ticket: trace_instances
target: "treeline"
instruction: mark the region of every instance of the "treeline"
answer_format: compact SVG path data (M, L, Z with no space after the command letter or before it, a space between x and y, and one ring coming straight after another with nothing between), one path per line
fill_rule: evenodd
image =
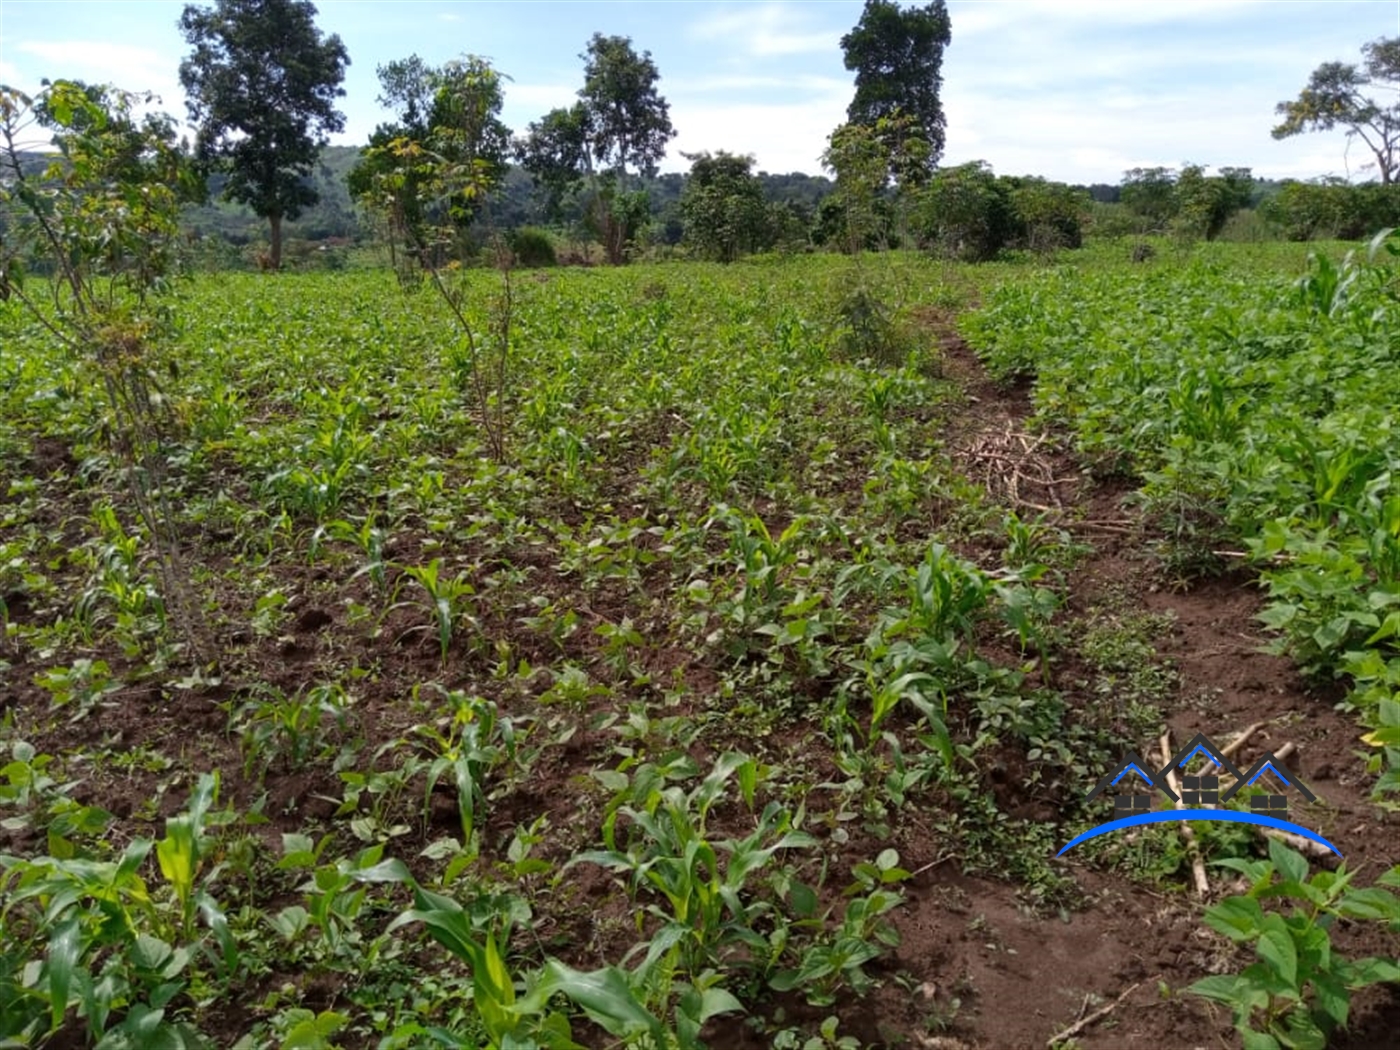
M1120 184L1067 185L1031 176L996 176L984 162L940 169L901 227L890 197L877 205L883 224L867 239L867 247L917 247L968 260L987 259L1006 249L1047 250L1078 247L1086 236L1122 237L1167 234L1203 239L1229 236L1300 241L1329 239L1360 240L1383 228L1400 225L1400 188L1334 179L1276 181L1254 178L1248 169L1224 168L1212 176L1200 167L1133 169ZM641 250L662 247L727 261L752 252L839 248L844 213L824 175L754 173L749 159L721 153L693 160L691 172L637 177L636 187L647 197L647 219L635 233ZM319 248L370 243L375 227L350 193L346 178L363 157L363 147L331 146L323 150L309 180L319 200L286 226L291 262L315 262ZM482 210L480 222L509 235L523 228L545 228L552 245L584 245L589 237L584 203L564 200L554 209L524 167L512 164ZM209 203L184 208L182 224L210 255L232 266L265 241L266 225L248 207L220 200L221 176L211 178Z

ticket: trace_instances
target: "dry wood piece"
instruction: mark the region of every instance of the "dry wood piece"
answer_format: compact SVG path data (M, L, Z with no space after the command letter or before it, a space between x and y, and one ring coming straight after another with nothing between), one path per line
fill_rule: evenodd
M1247 741L1257 732L1269 723L1262 721L1253 723L1237 734L1232 741L1220 749L1222 757L1232 758ZM1209 762L1202 770L1202 775L1211 775L1220 772L1220 768L1213 762Z
M1130 986L1110 1003L1052 1036L1047 1042L1046 1046L1052 1048L1076 1036L1092 1025L1107 1016L1145 982L1141 981ZM1160 980L1160 974L1149 980Z
M1059 487L1080 482L1079 476L1057 476L1049 457L1052 450L1047 435L1032 436L1018 429L1014 420L1006 419L1002 430L988 429L952 449L969 480L980 483L992 497L1009 505L1014 509L1063 514L1064 507Z
M1319 843L1295 834L1276 829L1260 827L1259 832L1265 837L1275 839L1306 855L1318 858L1325 858L1334 855L1331 850Z
M1206 897L1209 893L1209 886L1199 845L1188 821L1182 821L1181 826L1182 837L1186 843L1191 860L1194 885L1197 896ZM1169 767L1173 756L1171 748L1170 734L1168 731L1160 740L1164 764L1168 766L1166 776L1171 790L1179 796L1176 805L1177 810L1185 808L1185 804L1180 797L1180 790L1174 769Z

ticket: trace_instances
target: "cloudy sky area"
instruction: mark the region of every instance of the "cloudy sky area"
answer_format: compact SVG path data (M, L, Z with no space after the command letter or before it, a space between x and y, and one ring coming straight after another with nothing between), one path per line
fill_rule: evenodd
M1304 178L1328 174L1364 178L1365 148L1338 133L1272 140L1275 103L1296 96L1314 67L1328 60L1359 61L1362 42L1400 34L1400 0L1253 2L1170 0L951 0L952 43L945 55L943 97L948 123L945 165L983 158L1002 174L1037 174L1072 182L1117 182L1127 167L1189 163L1251 166L1260 176ZM344 40L351 59L342 102L348 129L334 143L362 144L385 115L377 105L377 65L415 53L434 64L467 52L487 56L508 76L504 120L517 131L554 106L569 105L582 81L581 53L593 32L631 36L637 49L652 52L677 131L663 170L686 170L681 152L723 149L755 155L761 170L817 172L826 135L844 119L854 77L844 69L839 40L860 18L861 0L744 2L494 2L322 0L317 25ZM183 3L163 0L0 0L0 82L34 90L42 78L71 77L159 93L169 113L185 116L176 68L188 49L176 25Z

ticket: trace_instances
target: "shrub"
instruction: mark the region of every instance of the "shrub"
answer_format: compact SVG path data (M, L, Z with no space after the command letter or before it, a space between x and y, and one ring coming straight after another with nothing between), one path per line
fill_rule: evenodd
M520 266L528 268L553 267L558 264L554 245L548 233L538 227L519 227L511 236L510 245Z

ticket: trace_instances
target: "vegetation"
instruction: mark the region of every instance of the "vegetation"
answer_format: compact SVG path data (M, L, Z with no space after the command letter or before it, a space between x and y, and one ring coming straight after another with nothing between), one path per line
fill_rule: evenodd
M942 154L945 140L946 120L940 97L943 52L952 38L945 0L934 0L924 7L904 8L892 0L866 0L859 23L841 40L846 70L855 72L855 94L848 108L848 122L873 128L881 121L902 115L909 119L908 133L924 142L923 164L931 173Z
M577 105L548 113L514 144L500 119L507 77L474 55L433 69L414 56L378 70L389 121L342 167L364 213L388 230L395 274L360 258L276 278L185 271L179 211L206 198L200 162L223 164L221 192L270 220L274 269L288 222L316 197L307 180L348 57L308 4L225 1L183 14L199 151L186 155L167 116L133 116L143 97L66 80L0 99L0 655L0 1046L554 1049L963 1045L1001 1013L995 965L949 974L971 952L1015 954L995 924L1021 923L1028 957L1090 909L1083 867L1121 903L1145 883L1156 893L1137 913L1163 931L1198 929L1202 894L1205 924L1235 945L1179 957L1159 989L1175 1011L1224 1003L1244 1047L1321 1049L1353 1020L1353 993L1399 981L1400 865L1350 817L1335 830L1382 867L1366 888L1249 829L1153 827L1056 860L1054 849L1104 817L1085 791L1144 740L1170 755L1170 722L1221 724L1214 694L1191 696L1165 648L1177 629L1173 600L1206 581L1250 611L1310 684L1339 701L1309 743L1384 808L1400 789L1400 495L1396 495L1400 234L1384 228L1362 248L1222 244L1244 210L1305 239L1391 214L1393 186L1262 185L1244 168L1134 169L1114 199L976 163L941 170L940 67L950 28L942 0L915 11L873 0L843 43L858 95L822 157L835 185L753 173L752 157L698 153L688 177L654 178L673 131L654 62L624 37L592 36ZM554 229L530 225L512 149L545 194ZM966 915L969 886L1006 916ZM1116 915L1078 935L1116 945ZM1202 888L1205 862L1245 881ZM690 260L644 258L669 238ZM587 270L589 235L614 267ZM1252 685L1239 710L1275 702Z
M304 181L329 133L343 130L345 117L333 108L349 59L339 36L324 38L314 25L316 9L308 0L218 0L211 9L186 5L179 26L193 50L180 67L180 81L187 94L190 120L198 127L196 149L200 160L226 173L225 197L248 205L271 225L268 269L280 269L282 261L282 221L296 218L306 206L316 203L316 194Z
M1400 102L1387 97L1400 88L1400 37L1379 39L1363 45L1364 67L1333 61L1319 66L1310 77L1308 85L1295 100L1278 103L1277 112L1285 119L1273 129L1273 137L1281 139L1309 131L1325 131L1339 126L1347 129L1348 136L1359 138L1372 155L1381 184L1387 186L1395 182L1400 144Z

